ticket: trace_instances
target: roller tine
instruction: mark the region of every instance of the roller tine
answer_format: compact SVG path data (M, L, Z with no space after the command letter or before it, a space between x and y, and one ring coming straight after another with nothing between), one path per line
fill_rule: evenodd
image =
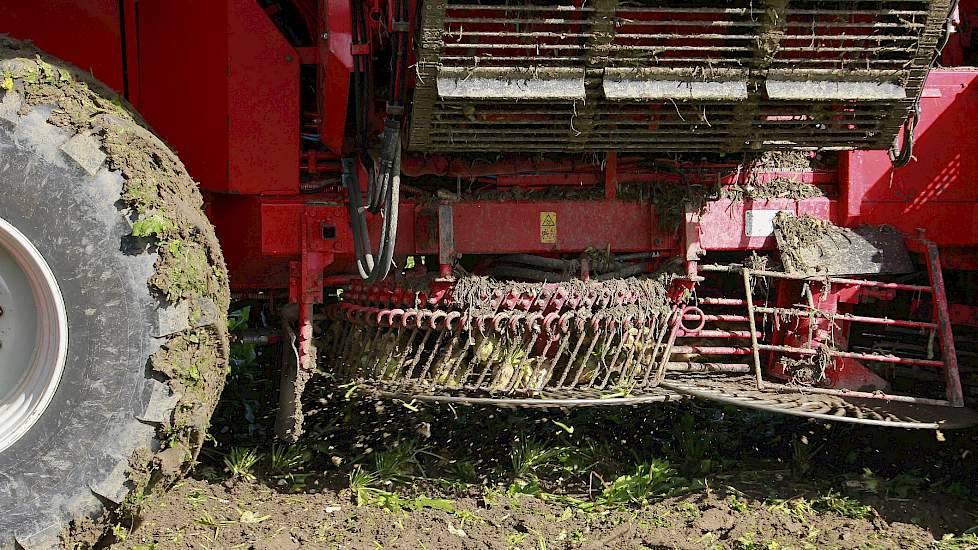
M410 366L407 364L411 356L411 352L415 347L414 343L417 338L418 330L407 330L404 326L397 329L399 333L397 340L397 364L394 370L402 379L410 379Z
M514 315L512 312L504 312L487 317L484 324L488 326L490 331L495 332L498 336L498 346L494 346L493 351L487 362L483 366L483 371L480 373L475 385L477 389L481 387L492 370L493 365L497 363L496 358L504 360L511 356L517 344L515 338L511 342L507 335L507 327L509 319ZM476 361L470 361L469 367L474 368L480 364ZM480 331L483 336L484 332Z
M574 364L581 348L586 338L586 327L582 326L578 327L570 327L569 332L573 331L577 333L576 343L573 351L569 357L568 361L565 366L564 371L557 386L563 389L567 377L574 367ZM578 371L583 370L583 363L582 368Z
M597 333L597 329L594 329L590 344L584 356L584 362L581 369L579 369L575 376L573 383L572 381L571 387L576 387L579 383L588 359L590 358L600 338L600 337ZM586 334L588 330L584 329L581 333Z
M598 367L588 383L588 387L594 387L596 381L602 370L607 370L607 367L605 363L605 359L611 346L614 336L614 330L606 330L606 336L602 345L602 350L601 355L598 361Z
M474 339L471 335L471 330L460 329L456 337L459 343L458 350L453 358L450 359L449 368L446 377L448 380L457 379L460 385L464 386L468 373L463 370L459 372L458 376L455 376L455 372L460 369L469 349L474 344Z
M458 380L460 385L464 385L465 376L461 373L455 377L456 370L460 368L461 364L468 352L469 347L473 344L474 340L472 336L473 327L471 318L466 316L458 320L458 326L455 330L455 336L457 347L454 356L448 357L447 370L444 377L448 380Z
M351 324L351 329L345 344L343 351L343 361L347 365L351 372L360 372L361 363L353 359L353 350L357 343L366 338L366 332L364 328L356 324Z
M657 317L657 324L659 323L658 319L662 319L661 324L663 326L658 327L658 332L655 343L651 351L645 376L641 385L646 386L651 382L655 385L659 384L655 379L650 380L652 373L657 371L656 357L667 333L670 332L669 327L669 321L675 313L676 309L675 306L670 312L663 317L661 315Z
M464 351L465 347L468 343L468 336L462 328L461 323L453 329L451 321L447 315L436 321L435 328L438 328L437 322L444 322L445 326L444 331L452 333L452 338L448 345L448 349L437 358L434 369L432 372L436 382L440 379L444 378L447 382L451 382L451 370L457 353Z
M549 381L555 370L557 364L560 358L565 352L569 344L569 340L566 333L561 328L569 317L573 315L571 312L562 316L556 321L557 325L556 330L558 334L556 338L560 340L561 342L553 358L549 361L549 365L546 369L542 378L545 382ZM541 356L544 361L554 340L553 336L549 338Z
M513 376L506 388L506 392L513 392L517 384L523 381L524 375L529 383L529 378L532 374L532 370L529 365L529 357L532 352L541 333L542 329L542 325L537 322L543 317L538 314L533 315L525 315L522 317L528 325L532 325L529 338L525 343L525 347L524 352L520 361L514 368ZM525 335L520 335L519 340L525 340Z
M403 360L402 349L408 345L410 341L403 341L404 334L408 334L402 326L397 323L392 318L390 327L381 343L390 342L390 348L386 356L379 364L383 368L387 378L391 378L400 374L400 370ZM403 315L402 319L406 322L409 316L408 313L419 316L421 313L415 310L411 310ZM397 360L397 364L392 366L395 354L400 356Z
M492 369L493 364L495 364L495 359L504 357L506 352L502 349L505 344L503 340L503 335L498 333L495 328L490 325L489 331L496 332L496 344L491 353L488 360L479 375L479 379L475 383L475 387L480 388L485 381ZM484 333L481 336L486 337Z
M561 341L553 357L549 362L546 368L544 375L541 379L548 382L554 374L556 366L560 359L564 354L569 346L569 340L565 335L556 337ZM552 342L548 342L543 357L546 358L546 352ZM566 376L566 372L565 370L564 376Z
M354 338L353 333L358 330L357 326L351 323L344 323L336 348L333 353L334 361L338 368L350 374L356 373L348 359L348 355L345 350L348 345L351 338Z
M436 356L438 355L445 338L445 332L441 331L437 331L437 336L434 345L420 373L417 378L420 379L424 379L426 375L429 371Z
M638 322L638 331L630 349L622 366L622 375L620 376L621 382L627 384L631 380L635 356L637 348L640 346L645 332L645 322Z
M653 341L652 345L645 345L638 355L632 377L635 381L636 387L644 387L647 382L648 374L647 370L649 365L648 358L654 347L655 343ZM649 337L657 336L658 316L653 316L649 322L645 325L645 330Z
M605 375L602 381L597 387L599 389L604 389L613 375L615 374L619 358L627 340L627 325L623 324L615 331L610 332L617 332L619 342L612 357L611 361L606 370Z
M611 375L613 375L619 367L618 361L630 335L631 326L631 321L630 319L625 322L623 322L618 330L619 334L619 342L614 355L609 366L607 375L599 388L603 389L606 385Z
M351 336L351 334L357 326L352 323L347 321L337 321L342 323L342 327L339 341L334 354L335 360L341 365L346 359L345 349Z
M406 365L404 370L407 378L413 378L412 375L414 369L417 365L433 330L432 328L427 328L420 342L417 346L414 355L409 364ZM410 352L406 352L405 357L409 356ZM418 329L413 332L417 333Z
M432 373L432 377L436 382L441 379L446 381L446 385L450 385L451 377L450 379L451 369L446 372L446 368L451 366L456 355L458 346L462 339L461 337L462 331L452 331L452 337L449 342L447 352L439 358Z
M671 326L669 330L669 337L665 346L662 357L658 361L657 373L653 383L654 386L658 386L665 377L668 362L679 330L682 324L682 319L684 308L677 305L674 308L674 313L672 316Z

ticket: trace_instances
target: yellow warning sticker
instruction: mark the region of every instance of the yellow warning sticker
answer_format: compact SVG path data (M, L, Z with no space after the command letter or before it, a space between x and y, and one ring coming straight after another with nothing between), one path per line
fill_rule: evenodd
M557 241L557 212L540 212L540 242L543 244L555 244Z

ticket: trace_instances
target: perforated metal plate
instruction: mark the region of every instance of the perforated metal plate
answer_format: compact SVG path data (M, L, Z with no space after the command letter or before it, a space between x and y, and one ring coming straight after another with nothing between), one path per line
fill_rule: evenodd
M796 391L759 391L753 377L719 377L701 376L678 379L668 379L662 383L667 388L689 396L728 404L771 412L831 421L901 428L930 429L957 429L978 425L978 413L968 408L918 404L871 398L863 398L807 393L800 388Z
M426 0L422 3L415 91L411 115L409 146L414 151L749 151L798 148L881 149L889 147L920 93L950 11L950 0L864 0L856 3L833 0L663 0L655 2L623 2L616 0L529 2L522 0ZM559 76L558 71L575 71L573 80ZM489 81L478 76L487 70L494 75Z

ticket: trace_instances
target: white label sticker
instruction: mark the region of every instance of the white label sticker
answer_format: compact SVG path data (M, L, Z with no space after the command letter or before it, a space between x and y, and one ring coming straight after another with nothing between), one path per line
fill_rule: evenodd
M777 213L783 210L750 210L745 212L745 232L747 237L767 237L772 235L774 230L773 225L773 220Z

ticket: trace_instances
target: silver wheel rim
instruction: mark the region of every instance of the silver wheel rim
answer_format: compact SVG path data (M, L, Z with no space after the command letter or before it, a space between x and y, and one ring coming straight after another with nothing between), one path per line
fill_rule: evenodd
M62 294L52 271L45 260L25 235L4 219L0 218L0 327L0 453L25 435L41 416L51 400L60 382L67 355L68 331L66 311Z

